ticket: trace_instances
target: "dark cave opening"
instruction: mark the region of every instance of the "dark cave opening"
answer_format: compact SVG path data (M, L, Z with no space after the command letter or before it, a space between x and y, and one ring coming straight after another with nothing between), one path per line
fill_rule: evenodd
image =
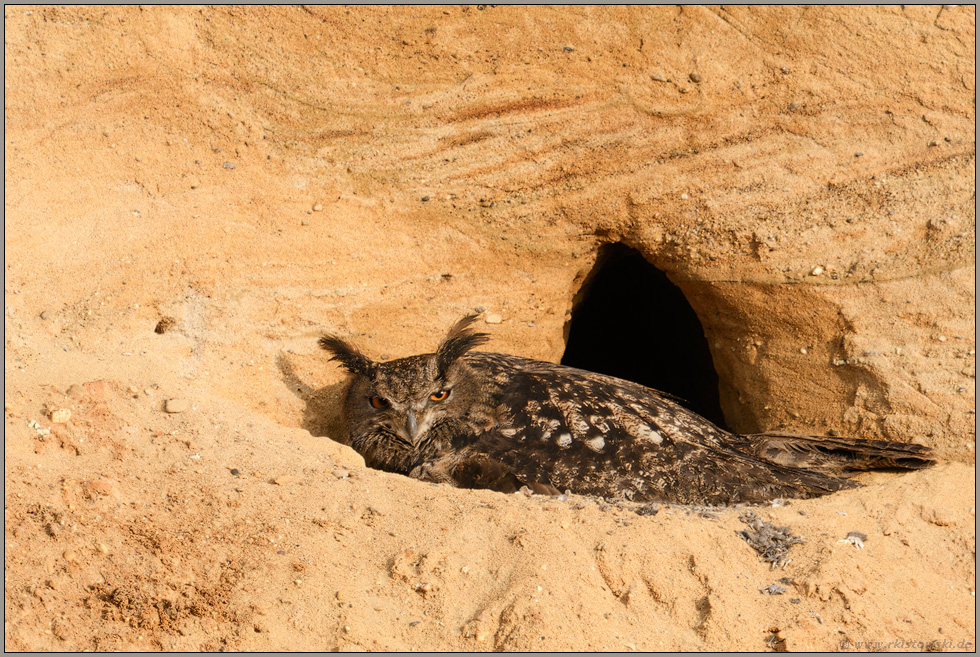
M717 375L700 321L680 289L669 280L665 273L651 264L636 250L621 243L601 246L596 262L573 307L562 364L625 379L677 396L681 404L724 428L728 428L720 406Z

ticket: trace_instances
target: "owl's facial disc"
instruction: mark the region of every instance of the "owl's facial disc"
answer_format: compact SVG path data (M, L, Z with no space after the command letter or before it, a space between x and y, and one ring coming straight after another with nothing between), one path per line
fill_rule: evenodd
M413 446L417 446L431 428L440 415L432 408L415 404L399 404L400 408L395 407L401 417L392 417L393 428L399 436Z
M358 410L354 412L362 417L366 426L378 427L398 437L397 441L404 447L418 448L432 438L433 432L458 411L459 399L465 399L467 389L465 366L459 358L440 370L436 354L425 354L387 362L377 363L370 375L361 379L351 400L358 399Z

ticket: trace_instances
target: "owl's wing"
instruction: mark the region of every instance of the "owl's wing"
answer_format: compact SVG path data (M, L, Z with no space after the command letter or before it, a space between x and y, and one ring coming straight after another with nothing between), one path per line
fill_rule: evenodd
M506 358L511 374L499 393L498 428L478 437L465 451L473 458L480 458L509 467L521 480L537 482L577 493L650 501L669 501L683 503L731 503L816 495L854 486L846 480L771 462L738 450L731 442L732 435L652 389L611 377L557 365L508 356L492 355L495 364Z

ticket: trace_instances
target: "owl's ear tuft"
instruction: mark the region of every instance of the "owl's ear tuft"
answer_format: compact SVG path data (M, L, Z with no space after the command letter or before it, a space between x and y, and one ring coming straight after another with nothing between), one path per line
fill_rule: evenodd
M469 315L459 320L451 329L436 351L435 358L435 363L440 374L444 374L447 368L467 352L476 347L487 342L490 338L489 334L475 332L470 328L479 315Z
M331 360L338 361L345 369L354 374L372 377L374 362L367 357L356 347L350 343L336 336L325 334L319 339L318 344L327 351L333 354Z

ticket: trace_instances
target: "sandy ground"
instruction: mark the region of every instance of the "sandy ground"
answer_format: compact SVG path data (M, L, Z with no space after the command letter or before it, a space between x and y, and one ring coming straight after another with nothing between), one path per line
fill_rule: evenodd
M975 649L975 9L969 6L868 8L215 8L7 8L5 12L5 544L5 650L816 650ZM653 516L610 501L457 490L374 471L338 440L337 402L345 377L314 344L323 329L350 335L378 358L429 351L455 319L479 306L503 318L492 330L495 350L554 360L561 358L565 320L600 243L623 240L677 281L706 326L729 424L743 431L777 428L921 442L935 447L942 463L924 472L863 475L863 489L753 510L804 539L774 571L740 537L745 509L662 508ZM863 549L842 540L852 531L864 534Z

